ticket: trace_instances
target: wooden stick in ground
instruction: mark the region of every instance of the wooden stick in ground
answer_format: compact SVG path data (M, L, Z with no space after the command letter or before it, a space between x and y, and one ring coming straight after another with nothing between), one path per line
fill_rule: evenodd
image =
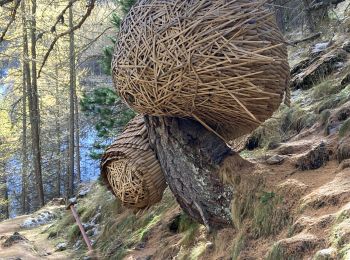
M70 203L67 208L71 210L73 215L80 230L84 240L88 248L88 251L90 252L94 251L93 250L91 243L91 242L88 237L81 222L77 212L74 206L74 204L77 202L70 202Z

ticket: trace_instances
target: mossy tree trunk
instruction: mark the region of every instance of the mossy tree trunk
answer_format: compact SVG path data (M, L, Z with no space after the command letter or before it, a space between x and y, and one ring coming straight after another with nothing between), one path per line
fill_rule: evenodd
M194 219L203 224L209 229L214 228L221 228L232 225L230 207L234 191L232 186L223 184L219 176L220 166L226 158L231 156L233 152L221 139L198 123L189 119L181 119L177 118L145 116L145 119L149 134L151 146L155 151L159 160L169 186L183 210Z

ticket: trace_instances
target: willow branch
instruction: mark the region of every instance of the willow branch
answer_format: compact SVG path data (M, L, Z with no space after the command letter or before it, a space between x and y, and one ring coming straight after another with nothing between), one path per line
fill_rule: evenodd
M86 12L78 24L74 26L70 29L57 35L51 43L45 55L42 63L38 72L38 77L36 78L39 78L42 70L45 65L48 58L58 40L62 37L69 34L74 31L80 28L88 17L89 17L95 5L95 1L97 0L91 0L90 4L89 4Z

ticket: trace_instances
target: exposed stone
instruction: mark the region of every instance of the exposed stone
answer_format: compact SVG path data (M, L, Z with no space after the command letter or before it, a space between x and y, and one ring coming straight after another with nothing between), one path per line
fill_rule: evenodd
M319 82L326 76L330 74L339 68L341 63L346 60L346 52L342 49L334 49L323 55L308 59L303 61L295 67L293 69L291 72L292 76L291 83L291 89L309 89L315 84Z
M27 218L21 225L22 228L32 228L38 226L47 224L52 221L56 218L56 214L53 212L47 210L38 213L32 217Z
M90 191L91 190L90 187L84 187L78 192L78 196L77 194L78 198L80 198L85 197Z
M285 158L285 156L278 155L274 155L272 156L266 160L266 163L270 165L275 165L282 164L284 162Z
M18 233L19 232L14 232L13 235L9 236L5 241L3 244L4 247L9 247L16 243L18 243L20 241L26 241L27 239L23 236Z
M63 242L56 245L56 251L63 251L67 249L67 244Z
M332 45L332 42L330 41L326 41L328 42L324 42L318 43L313 46L312 47L310 52L312 53L310 54L317 54L324 51L325 50L330 46Z
M345 50L345 51L350 53L350 41L346 41L342 46L342 49Z
M309 151L306 153L302 155L297 159L296 166L298 169L303 171L317 169L325 165L329 160L329 152L324 142L321 142L319 145L315 146Z
M350 73L348 74L342 79L341 84L342 86L346 86L346 85L350 84Z
M331 247L332 248L323 249L318 251L315 255L314 260L336 260L337 258L337 250L335 248Z
M337 155L336 155L339 162L341 162L345 160L350 159L350 137L346 137L348 138L343 138L339 143L337 147Z

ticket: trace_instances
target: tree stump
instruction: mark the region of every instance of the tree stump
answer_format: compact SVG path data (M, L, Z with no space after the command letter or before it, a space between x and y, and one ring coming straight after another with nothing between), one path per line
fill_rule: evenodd
M234 192L233 186L222 183L219 175L221 166L226 158L231 157L239 157L239 161L245 161L231 150L223 140L197 122L190 119L184 119L168 117L164 117L144 116L148 130L150 144L156 153L161 165L166 180L182 209L190 216L197 221L203 224L209 229L226 227L232 224L230 207Z

